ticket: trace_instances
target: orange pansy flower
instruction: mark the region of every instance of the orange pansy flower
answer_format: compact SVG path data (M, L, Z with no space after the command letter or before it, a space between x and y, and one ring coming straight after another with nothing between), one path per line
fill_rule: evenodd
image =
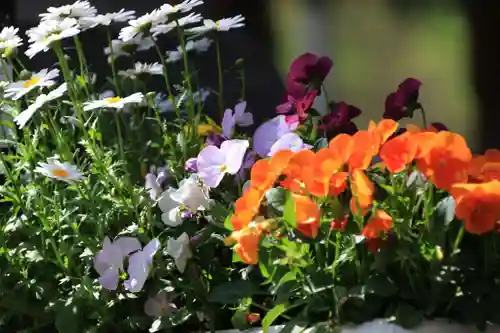
M384 234L390 231L392 227L393 221L391 216L383 210L377 210L373 216L369 220L367 224L362 231L362 235L368 240L375 239L379 238L380 234Z
M351 188L352 194L356 204L355 206L362 210L370 208L373 202L374 185L362 170L357 169L352 172L351 178Z
M348 161L352 153L353 149L353 140L351 136L347 134L337 134L329 143L328 149L330 149L338 161L343 165Z
M454 183L466 183L468 176L469 163L471 159L471 153L463 137L454 133L446 131L441 131L435 135L431 142L429 151L421 158L417 160L417 168L430 180L439 188L445 190L449 190Z
M320 226L320 216L321 214L320 209L316 203L312 199L307 196L300 195L296 194L292 194L292 199L294 203L296 223L296 229L309 238L314 238L317 236Z
M486 233L493 230L496 224L500 219L500 181L494 180L486 183L476 184L454 184L450 191L456 202L456 217L464 222L466 230L471 233L478 234Z
M391 119L382 119L376 126L372 121L369 126L369 131L371 131L377 133L380 137L380 145L384 144L396 131L398 128L398 123L395 121Z
M372 161L373 157L377 155L379 150L380 144L380 136L372 131L357 131L352 137L352 153L350 157L348 162L349 170L361 169L362 170L367 169L370 165Z
M327 196L332 190L335 192L341 190L342 186L342 178L346 178L342 175L339 177L334 177L343 166L342 161L328 148L324 148L316 153L314 161L310 168L308 168L302 172L302 178L309 194L319 197Z
M305 179L313 174L314 163L316 154L309 150L303 150L294 154L291 158L286 168L284 169L283 174L286 178L279 184L283 187L295 193L306 194L306 188Z
M385 165L390 172L397 173L402 171L411 163L412 163L416 153L417 147L410 137L398 136L386 142L382 147L380 152L380 156Z
M500 180L500 150L494 149L488 149L484 155L480 155L474 156L471 160L469 164L468 172L473 181L481 181L483 182L493 180Z
M234 230L240 230L248 225L259 211L261 202L265 192L251 186L235 203L235 214L231 217L231 221Z
M253 166L251 170L250 179L251 186L256 188L260 190L266 190L271 188L283 171L287 166L294 153L290 150L283 150L278 152L270 158L257 161Z

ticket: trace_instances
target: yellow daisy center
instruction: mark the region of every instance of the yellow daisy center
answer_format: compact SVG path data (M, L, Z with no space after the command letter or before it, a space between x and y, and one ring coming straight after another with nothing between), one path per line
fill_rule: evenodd
M33 78L24 82L23 87L26 88L26 89L31 87L36 84L40 81L40 78Z
M111 103L115 103L120 101L121 99L121 97L117 96L118 97L113 97L105 99L107 100L107 102Z
M53 171L52 169L52 174L56 177L60 177L67 178L69 176L69 172L63 169L54 169Z

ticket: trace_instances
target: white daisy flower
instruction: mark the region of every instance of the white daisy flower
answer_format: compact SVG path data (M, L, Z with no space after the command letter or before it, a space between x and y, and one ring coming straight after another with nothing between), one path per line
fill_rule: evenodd
M29 38L29 42L31 44L25 54L30 58L42 51L46 52L49 50L49 46L54 42L60 40L79 34L80 30L77 20L68 17L61 21L55 20L51 20L41 21L38 26L30 29L26 32Z
M194 27L186 30L189 32L200 34L206 33L212 31L228 31L231 29L243 27L245 26L245 19L242 15L238 15L231 18L224 18L214 22L215 21L207 19L203 21L203 26L198 27Z
M187 12L191 10L191 9L195 7L203 4L203 0L186 0L181 3L176 5L165 4L161 6L159 10L162 14L166 16L174 14Z
M125 71L119 71L118 74L124 76L134 78L141 74L160 75L164 74L163 73L163 66L157 62L150 64L138 62L136 62L135 65L136 66L132 69L128 69Z
M111 13L102 14L92 17L85 17L80 20L84 25L89 27L93 27L97 25L109 26L113 23L120 22L126 22L135 19L135 11L131 10L132 11L125 11L125 9L121 9L120 11Z
M79 0L74 3L70 5L64 5L57 7L49 7L46 13L39 14L43 21L50 21L54 20L59 21L69 17L69 18L73 18L79 21L87 19L87 18L96 16L98 10L87 1L83 1ZM86 25L81 25L84 27Z
M141 38L141 36L137 36L132 39L125 42L121 40L116 39L111 41L111 45L115 59L121 56L131 56L133 52L140 51L144 51L149 49L154 46L154 41L150 37L146 38ZM104 49L104 54L111 56L111 50L109 46ZM109 56L108 61L112 60Z
M118 96L114 97L110 97L105 99L94 101L84 102L84 111L94 110L100 108L107 108L122 109L128 104L138 104L142 102L144 97L143 93L135 93L127 97L123 98Z
M53 90L47 94L38 95L34 103L29 106L29 107L14 118L14 122L18 125L21 130L40 107L41 107L46 103L61 97L67 90L67 84L63 83L57 88Z
M186 53L193 51L197 53L206 52L209 48L213 41L205 37L198 40L192 40L188 41L185 45L185 49ZM167 52L167 57L166 61L170 63L178 61L183 58L183 51L181 46L178 46L176 51L171 51Z
M192 24L200 22L202 18L201 14L194 13L190 13L190 14L177 20L178 21L171 22L167 24L159 24L152 27L150 31L153 35L155 37L159 36L157 35L165 34L176 28L178 26L182 27L186 25Z
M38 87L48 87L53 85L56 83L53 79L59 76L59 69L53 69L48 72L48 69L44 69L39 72L32 74L31 78L27 80L23 80L11 83L6 87L5 92L5 97L17 100L28 93L32 90Z
M164 23L166 20L166 18L157 8L150 13L145 14L135 19L128 22L129 26L122 28L119 34L119 39L125 42L129 41L138 36L142 38L143 34L151 29L153 25Z
M0 51L3 57L9 57L12 53L16 51L19 46L22 45L22 39L18 35L19 28L9 27L4 27L0 32Z
M34 171L41 174L51 178L64 181L70 183L81 180L85 178L81 172L79 171L77 167L67 162L62 163L56 160L48 159L47 163L38 162L38 166Z

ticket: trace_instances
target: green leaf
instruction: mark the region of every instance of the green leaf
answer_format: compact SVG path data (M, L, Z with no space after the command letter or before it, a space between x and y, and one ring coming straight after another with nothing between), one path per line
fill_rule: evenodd
M314 144L314 150L317 151L323 148L327 148L328 146L328 139L324 137L317 139L316 142Z
M384 297L389 297L395 294L398 290L394 283L388 278L378 274L369 277L365 285L365 292L370 293Z
M285 208L286 200L287 196L286 195L286 190L281 187L276 187L267 191L266 194L267 203L272 207L277 210L283 212Z
M233 327L237 329L242 331L247 329L251 326L248 322L247 317L247 311L241 310L237 310L234 314L231 319L231 320Z
M237 252L233 251L232 262L234 263L243 262L242 258L239 256Z
M226 304L231 304L239 302L240 299L253 296L258 290L257 286L250 281L246 280L235 280L237 281L232 281L221 284L215 287L209 295L208 298L209 302L215 303Z
M290 193L288 193L287 196L285 204L284 213L283 217L285 221L290 227L295 228L296 228L296 224L295 207L294 202Z
M396 323L404 328L410 329L416 327L422 322L424 315L423 311L417 309L410 305L406 303L400 303L396 311Z
M287 305L285 304L278 304L271 309L262 320L262 325L264 333L268 333L269 332L269 328L276 319L281 315L287 311Z
M232 215L229 215L225 218L224 223L224 227L228 230L232 231L234 230L233 226L231 222L231 219Z
M449 197L444 198L436 204L435 213L436 213L438 218L443 218L444 224L446 226L455 219L455 212L456 204L454 198L451 196L447 196Z
M168 328L178 326L182 324L188 320L192 316L188 309L183 308L178 311L173 312L169 315L159 318L154 321L148 331L152 333Z
M75 304L71 302L68 305L59 307L57 311L55 323L56 328L59 333L75 333L80 332L81 327L79 309Z

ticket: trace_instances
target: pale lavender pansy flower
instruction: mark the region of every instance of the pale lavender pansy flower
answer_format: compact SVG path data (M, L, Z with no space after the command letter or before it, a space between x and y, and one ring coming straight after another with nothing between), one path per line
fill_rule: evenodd
M206 186L213 188L217 187L222 180L225 174L230 174L235 175L241 168L245 153L249 146L249 142L246 140L228 140L223 142L219 148L215 146L206 146L199 154L197 160L198 175L203 181Z
M294 152L298 152L298 151L312 148L312 146L303 142L302 138L297 134L293 132L285 134L275 142L272 146L268 155L270 157L277 153L278 151L285 150L290 150Z
M236 125L243 127L247 127L253 125L254 121L253 116L250 112L245 112L247 104L248 102L244 101L237 104L234 108L234 112L230 109L226 109L222 122L222 134L225 138L230 139L234 134L234 129Z
M123 261L126 256L135 251L141 249L141 244L136 238L130 237L122 237L117 239L113 242L107 237L105 237L102 249L97 254L94 259L94 268L100 276L99 278L99 282L105 289L112 290L117 290L120 272L123 271Z
M127 271L129 277L124 283L125 289L133 293L139 292L142 289L147 278L151 267L153 258L156 253L160 247L160 243L157 239L153 239L143 248L134 253L130 256Z
M159 197L162 192L162 187L168 177L168 172L166 168L162 167L158 168L156 175L154 166L150 168L150 172L145 176L145 189L149 191L151 199L155 200Z
M242 165L240 169L236 175L236 181L241 184L245 181L245 171L252 168L256 161L257 156L255 152L251 151L248 151L245 155L244 159L243 160Z
M190 158L186 161L185 166L185 171L191 173L196 173L197 171L197 159L195 158Z
M253 137L253 149L260 157L264 158L268 157L269 152L276 141L284 135L291 132L294 127L287 123L285 115L279 115L267 121L259 126L256 130Z
M155 317L159 317L168 315L178 310L177 306L172 302L173 295L171 291L161 290L159 293L152 297L148 298L144 305L144 311L148 316Z

